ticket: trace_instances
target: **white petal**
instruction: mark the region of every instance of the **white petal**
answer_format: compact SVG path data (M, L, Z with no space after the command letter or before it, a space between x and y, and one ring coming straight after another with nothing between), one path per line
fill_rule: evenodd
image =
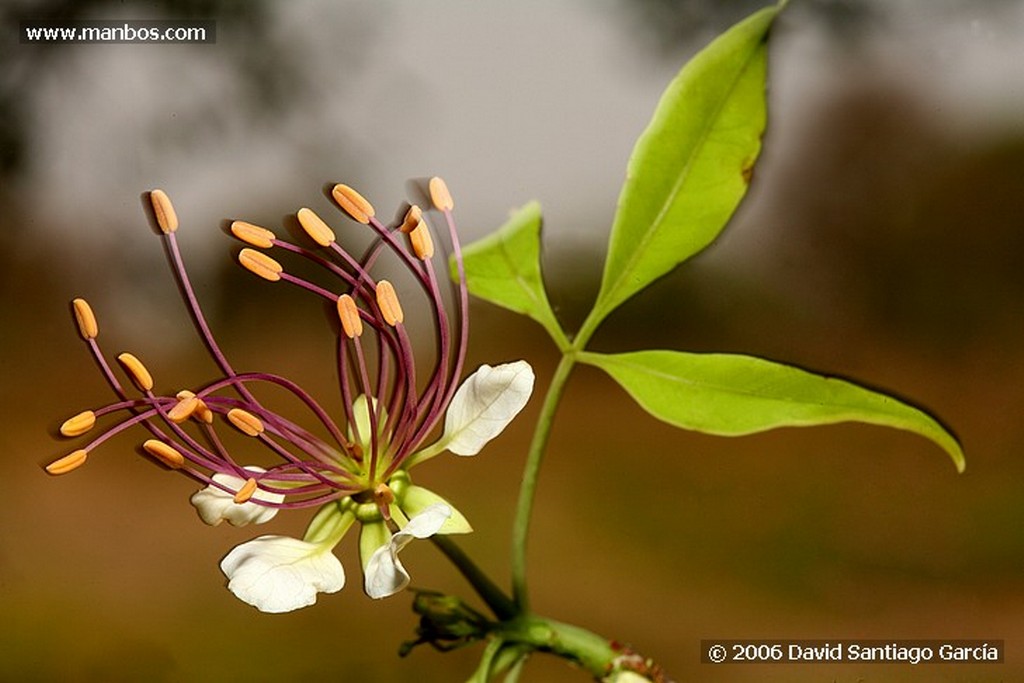
M278 613L292 611L315 603L317 592L334 593L344 587L345 577L342 565L332 552L330 544L314 544L285 536L262 536L236 547L222 560L220 567L229 580L228 587L236 597L266 613Z
M399 550L414 539L425 539L437 533L452 514L451 508L443 503L434 503L412 517L402 529L395 533L392 539L392 544L400 544Z
M445 423L445 431L441 441L449 451L458 455L475 455L490 440L499 434L504 429L526 404L532 392L534 381L534 374L530 365L523 360L492 367L485 364L463 382L455 394L447 412Z
M393 535L390 542L379 547L371 556L364 569L364 589L368 596L375 599L387 597L396 593L405 588L410 581L410 577L398 557L398 553L414 539L422 539L430 537L438 532L452 513L451 508L439 503L431 505L409 520L405 527Z
M276 515L277 508L264 506L248 501L241 504L234 503L233 495L213 485L209 485L191 496L190 501L203 521L208 525L215 526L226 520L233 526L244 526L250 523L260 524L268 521ZM235 490L244 485L244 479L231 475L219 473L214 475L213 480ZM284 501L284 495L257 490L252 499L275 503ZM247 465L246 470L259 473L264 472L262 468Z

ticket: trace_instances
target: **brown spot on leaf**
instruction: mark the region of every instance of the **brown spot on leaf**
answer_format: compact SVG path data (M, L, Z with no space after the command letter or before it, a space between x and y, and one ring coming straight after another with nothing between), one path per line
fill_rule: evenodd
M756 157L748 157L743 163L741 169L741 176L745 184L749 185L752 181L756 159Z

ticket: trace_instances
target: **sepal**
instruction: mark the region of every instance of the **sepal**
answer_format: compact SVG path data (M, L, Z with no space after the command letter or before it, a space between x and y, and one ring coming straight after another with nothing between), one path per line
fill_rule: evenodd
M453 506L444 498L430 490L416 485L410 485L405 491L401 507L406 516L411 517L419 514L431 505L442 504L450 508L451 514L436 533L441 535L470 533L474 530L464 515Z

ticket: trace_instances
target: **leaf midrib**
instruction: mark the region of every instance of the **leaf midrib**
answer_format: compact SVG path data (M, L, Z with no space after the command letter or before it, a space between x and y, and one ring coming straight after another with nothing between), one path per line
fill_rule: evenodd
M818 402L793 399L782 396L778 397L769 397L733 386L726 387L719 384L708 382L701 382L654 369L642 363L638 363L606 354L588 353L580 357L585 362L606 369L605 365L618 365L628 369L642 371L650 376L687 386L698 387L718 392L794 405L823 405ZM733 359L759 361L763 360L756 357L739 354L709 354ZM827 382L858 386L840 378L808 373ZM827 405L848 410L865 410L865 408L850 404L841 401ZM913 411L921 412L917 408L897 401L887 396L879 395L888 403L895 403ZM779 363L766 361L782 369L800 372L799 368ZM881 414L892 415L894 414L877 410ZM702 356L702 354L684 354L690 356ZM672 352L682 354L686 352Z
M715 108L713 116L708 119L709 123L704 126L690 155L671 191L648 230L644 232L638 248L634 249L633 254L618 277L609 288L606 295L600 298L604 301L614 300L616 294L635 269L637 261L641 258L654 235L660 231L668 213L689 178L694 161L704 147L711 132L716 126L719 115L735 90L737 82L746 74L757 52L764 43L761 39L750 52L744 62L743 68L739 70L721 100Z

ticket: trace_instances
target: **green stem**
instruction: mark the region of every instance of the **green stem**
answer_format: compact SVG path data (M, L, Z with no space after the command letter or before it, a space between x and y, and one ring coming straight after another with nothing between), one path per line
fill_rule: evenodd
M588 316L570 345L559 344L562 356L549 385L529 449L522 479L513 527L512 550L512 584L514 601L522 613L529 612L529 600L526 573L526 545L540 468L553 425L554 416L579 352L583 350L591 337L608 312L600 311L595 307Z
M553 419L575 360L575 352L570 350L563 354L549 385L529 449L521 483L512 534L512 576L513 598L521 613L526 613L529 609L529 602L526 575L526 547L530 521L541 463L553 425Z
M553 620L529 615L502 624L496 634L506 643L516 643L524 645L533 651L547 652L577 664L595 677L602 679L617 670L621 664L624 653L612 645L608 639L582 628Z
M549 385L537 422L525 463L513 527L511 567L513 596L511 600L448 536L433 536L433 542L459 570L500 621L509 622L529 613L529 601L526 573L526 549L530 523L540 469L553 426L554 417L578 354L584 347L604 316L592 311L571 345L558 344L562 349L562 356Z
M583 351L592 336L608 314L611 312L611 309L606 310L600 299L583 322L573 341L571 348L572 352L579 351Z
M462 574L480 597L501 622L515 618L519 613L515 603L494 583L450 537L441 535L431 537L432 541Z
M505 646L514 644L522 648L517 663L531 651L546 652L575 663L598 679L609 680L616 672L631 671L651 680L661 680L659 668L651 662L599 635L580 627L544 618L530 613L526 574L526 545L541 463L549 440L556 412L572 370L580 354L606 313L592 311L571 345L562 348L562 356L548 387L527 456L514 520L512 546L512 579L513 597L509 598L448 536L433 536L432 541L460 571L498 620L491 635L496 637L495 654ZM484 671L492 671L488 664Z

